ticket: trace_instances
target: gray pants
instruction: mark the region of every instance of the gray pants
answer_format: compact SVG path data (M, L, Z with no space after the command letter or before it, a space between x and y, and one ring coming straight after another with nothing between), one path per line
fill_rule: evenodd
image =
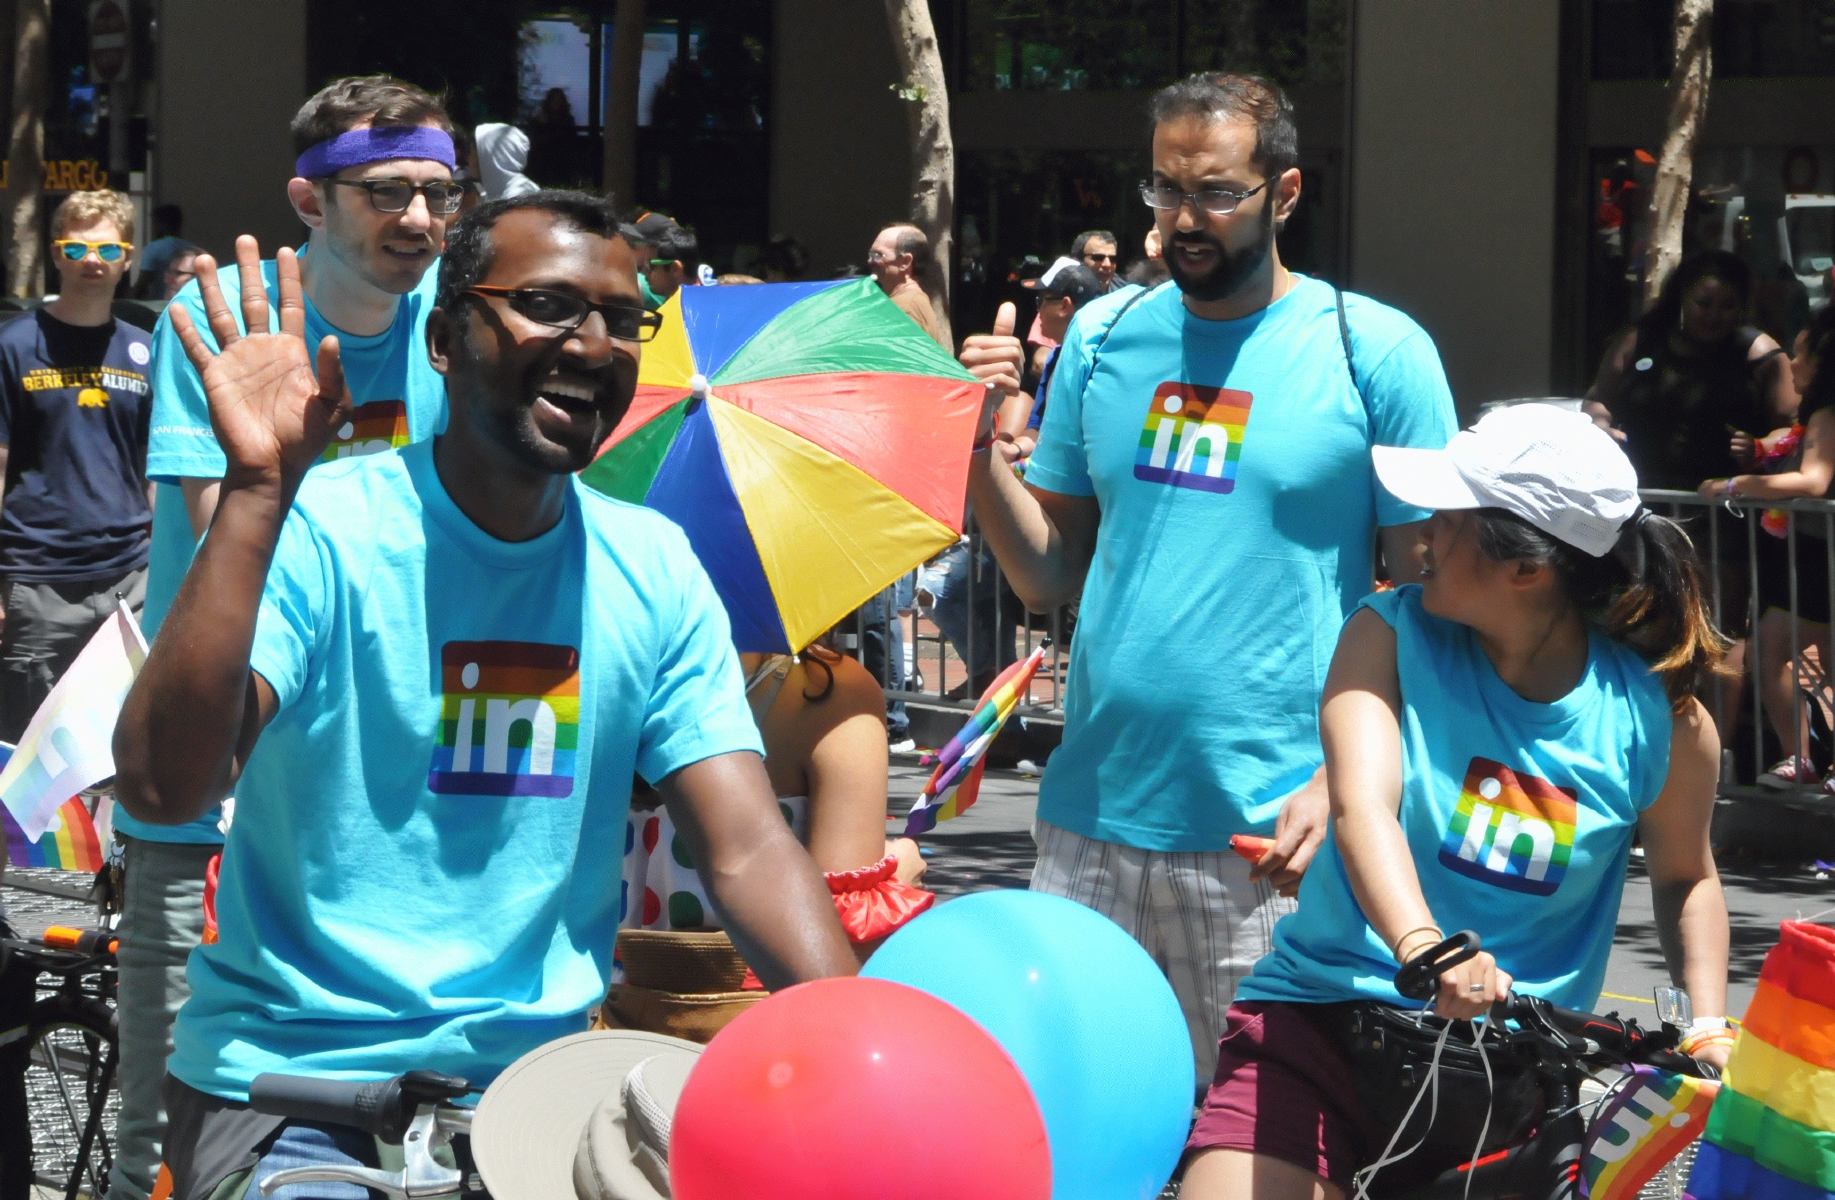
M114 580L67 583L39 583L7 579L4 590L5 626L0 636L0 740L16 743L49 692L104 621L115 612L117 591L137 615L144 601L147 570L143 567Z
M204 924L203 897L207 861L222 848L218 845L150 842L117 834L125 849L123 909L119 925L119 1086L121 1097L115 1158L110 1175L109 1197L146 1200L157 1174L167 1118L162 1093L175 1016L189 994L184 971L190 951L201 941Z

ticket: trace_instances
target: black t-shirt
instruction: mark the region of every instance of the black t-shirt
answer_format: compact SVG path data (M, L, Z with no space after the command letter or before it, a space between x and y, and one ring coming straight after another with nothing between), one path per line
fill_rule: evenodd
M1759 369L1765 359L1749 361L1749 352L1760 331L1748 327L1718 346L1690 356L1676 353L1666 335L1639 338L1616 400L1607 405L1620 428L1627 434L1625 449L1643 487L1693 491L1705 479L1728 476L1739 470L1729 447L1734 429L1762 438L1779 424L1768 410L1761 391Z
M145 565L148 556L150 515L144 475L152 403L147 373L150 339L145 332L114 319L98 327L72 326L39 311L0 325L0 442L8 447L4 499L0 504L0 576L32 582L86 582L113 579Z

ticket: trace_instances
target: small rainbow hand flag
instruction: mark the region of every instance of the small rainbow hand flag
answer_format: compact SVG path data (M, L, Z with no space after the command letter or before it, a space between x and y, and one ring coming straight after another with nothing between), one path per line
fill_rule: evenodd
M1017 705L1043 660L1047 647L1043 643L1025 660L1013 664L998 676L983 695L967 722L939 753L937 766L908 816L904 837L913 837L932 830L938 822L956 818L975 804L983 771L983 755Z
M1600 1112L1590 1127L1582 1161L1583 1193L1591 1200L1629 1200L1703 1131L1720 1083L1642 1066L1634 1068L1607 1107Z
M1780 942L1768 954L1732 1053L1685 1191L1691 1200L1826 1200L1835 1194L1835 931L1805 922L1783 922Z
M23 829L4 806L0 804L0 827L4 832L8 860L15 866L44 867L90 872L101 871L104 860L101 837L80 795L67 801L55 814L44 835L35 840L28 839ZM14 748L0 741L0 768L11 758Z
M146 642L125 603L119 603L116 612L104 621L34 714L9 761L0 770L0 802L29 838L40 839L72 796L115 774L111 743L121 707L147 653Z

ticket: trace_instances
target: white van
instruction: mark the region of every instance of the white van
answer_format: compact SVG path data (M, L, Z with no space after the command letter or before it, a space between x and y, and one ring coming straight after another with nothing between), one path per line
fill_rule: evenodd
M1828 275L1835 262L1835 194L1792 193L1785 196L1785 212L1778 222L1779 252L1807 291L1811 311L1819 310L1829 302ZM1721 237L1721 250L1735 251L1735 232L1746 205L1743 195L1727 198Z

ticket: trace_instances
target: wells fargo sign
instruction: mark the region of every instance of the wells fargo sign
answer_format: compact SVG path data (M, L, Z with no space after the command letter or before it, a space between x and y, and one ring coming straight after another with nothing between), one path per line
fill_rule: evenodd
M83 159L79 160L44 160L42 187L46 192L100 190L109 187L109 172L96 160ZM0 162L0 188L7 187L7 164Z

